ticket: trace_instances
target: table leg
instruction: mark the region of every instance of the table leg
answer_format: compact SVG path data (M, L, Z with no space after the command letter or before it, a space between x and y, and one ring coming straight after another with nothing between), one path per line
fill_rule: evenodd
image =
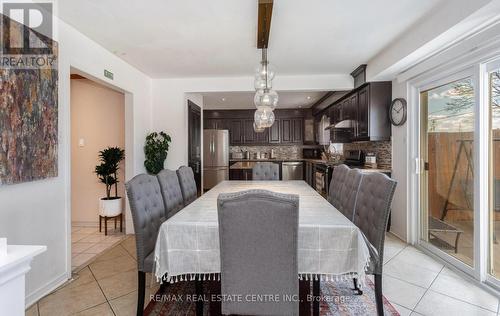
M203 299L202 301L203 293L203 282L199 276L195 282L196 294L197 298L196 305L196 316L203 316Z
M299 282L299 300L300 298L299 307L299 315L302 316L310 316L311 314L311 302L308 298L311 293L311 285L310 281L302 280L300 281Z
M320 312L320 281L319 279L317 280L313 280L313 299L314 297L313 304L313 316L319 316Z

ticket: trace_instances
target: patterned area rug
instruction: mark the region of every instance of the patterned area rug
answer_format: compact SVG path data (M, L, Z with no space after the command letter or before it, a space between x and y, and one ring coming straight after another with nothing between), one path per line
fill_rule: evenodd
M364 295L354 295L352 288L352 281L327 282L325 281L321 282L321 293L320 316L341 315L376 315L376 305L374 295L374 285L367 277L366 285L363 289ZM195 282L179 282L174 284L169 284L165 293L158 292L154 300L150 301L145 311L144 315L148 316L195 315L196 300L201 299L195 295ZM384 296L384 309L385 315L399 316L400 315ZM210 300L211 295L214 294L213 287L205 284L204 289L204 295L202 299L206 302ZM210 303L204 303L204 315L210 315Z

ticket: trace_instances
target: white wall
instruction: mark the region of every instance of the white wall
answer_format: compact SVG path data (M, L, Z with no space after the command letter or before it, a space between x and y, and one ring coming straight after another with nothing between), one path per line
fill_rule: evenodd
M407 240L408 228L408 188L407 177L408 167L412 165L408 162L407 151L407 134L408 124L404 124L403 126L392 126L392 177L398 182L393 201L391 217L391 232L393 233L403 240ZM402 83L398 83L395 79L392 84L392 95L393 99L398 98L403 98L408 100L406 82ZM415 106L408 103L408 107Z
M153 80L153 92L152 109L153 113L152 126L154 130L164 130L172 136L172 142L166 162L166 168L174 169L187 163L187 147L188 143L187 126L187 95L192 96L202 92L237 91L253 91L253 77L221 77L217 78L197 78L175 79L161 79ZM276 90L285 90L289 91L298 90L347 90L352 89L353 85L352 77L348 75L315 75L313 76L277 76L274 80L273 85ZM194 100L198 105L203 106Z
M47 245L47 252L35 258L32 264L32 270L27 274L26 289L28 305L49 292L68 278L71 274L69 239L70 227L70 158L70 68L74 67L103 82L108 82L126 92L126 121L129 125L126 136L127 163L126 178L143 171L143 156L142 146L145 134L150 130L151 116L151 79L126 63L65 23L57 21L56 39L59 43L59 121L58 176L54 178L33 182L0 187L0 235L8 237L8 244L38 244ZM111 82L103 76L104 68L114 72L115 80ZM131 224L127 223L127 229Z

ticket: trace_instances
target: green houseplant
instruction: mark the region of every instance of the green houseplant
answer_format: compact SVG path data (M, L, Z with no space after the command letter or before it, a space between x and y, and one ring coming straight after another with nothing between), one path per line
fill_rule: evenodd
M171 141L171 137L167 134L162 131L158 133L156 132L149 133L146 138L146 142L144 148L145 156L145 160L144 165L149 174L157 174L164 169L164 161L166 160L169 148L169 145Z
M118 147L109 147L99 152L99 164L94 168L98 178L105 186L106 192L106 196L100 199L100 215L109 217L119 215L122 209L122 198L118 196L118 174L120 162L125 158L125 154L124 150ZM113 185L114 187L114 196L111 196Z

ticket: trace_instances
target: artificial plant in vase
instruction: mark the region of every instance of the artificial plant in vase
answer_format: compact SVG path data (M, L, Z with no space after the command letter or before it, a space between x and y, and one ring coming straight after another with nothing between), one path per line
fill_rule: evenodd
M122 198L118 196L118 174L120 162L125 158L125 154L124 150L118 147L109 147L99 152L99 158L100 164L95 167L95 171L101 183L105 184L106 196L100 199L100 215L110 217L120 214L122 210ZM114 196L112 196L112 191L114 185Z
M171 141L171 137L163 131L158 133L157 132L153 132L147 135L145 144L144 148L145 156L145 160L144 165L148 173L153 174L157 174L164 169L164 161L166 160L169 148L169 145Z

